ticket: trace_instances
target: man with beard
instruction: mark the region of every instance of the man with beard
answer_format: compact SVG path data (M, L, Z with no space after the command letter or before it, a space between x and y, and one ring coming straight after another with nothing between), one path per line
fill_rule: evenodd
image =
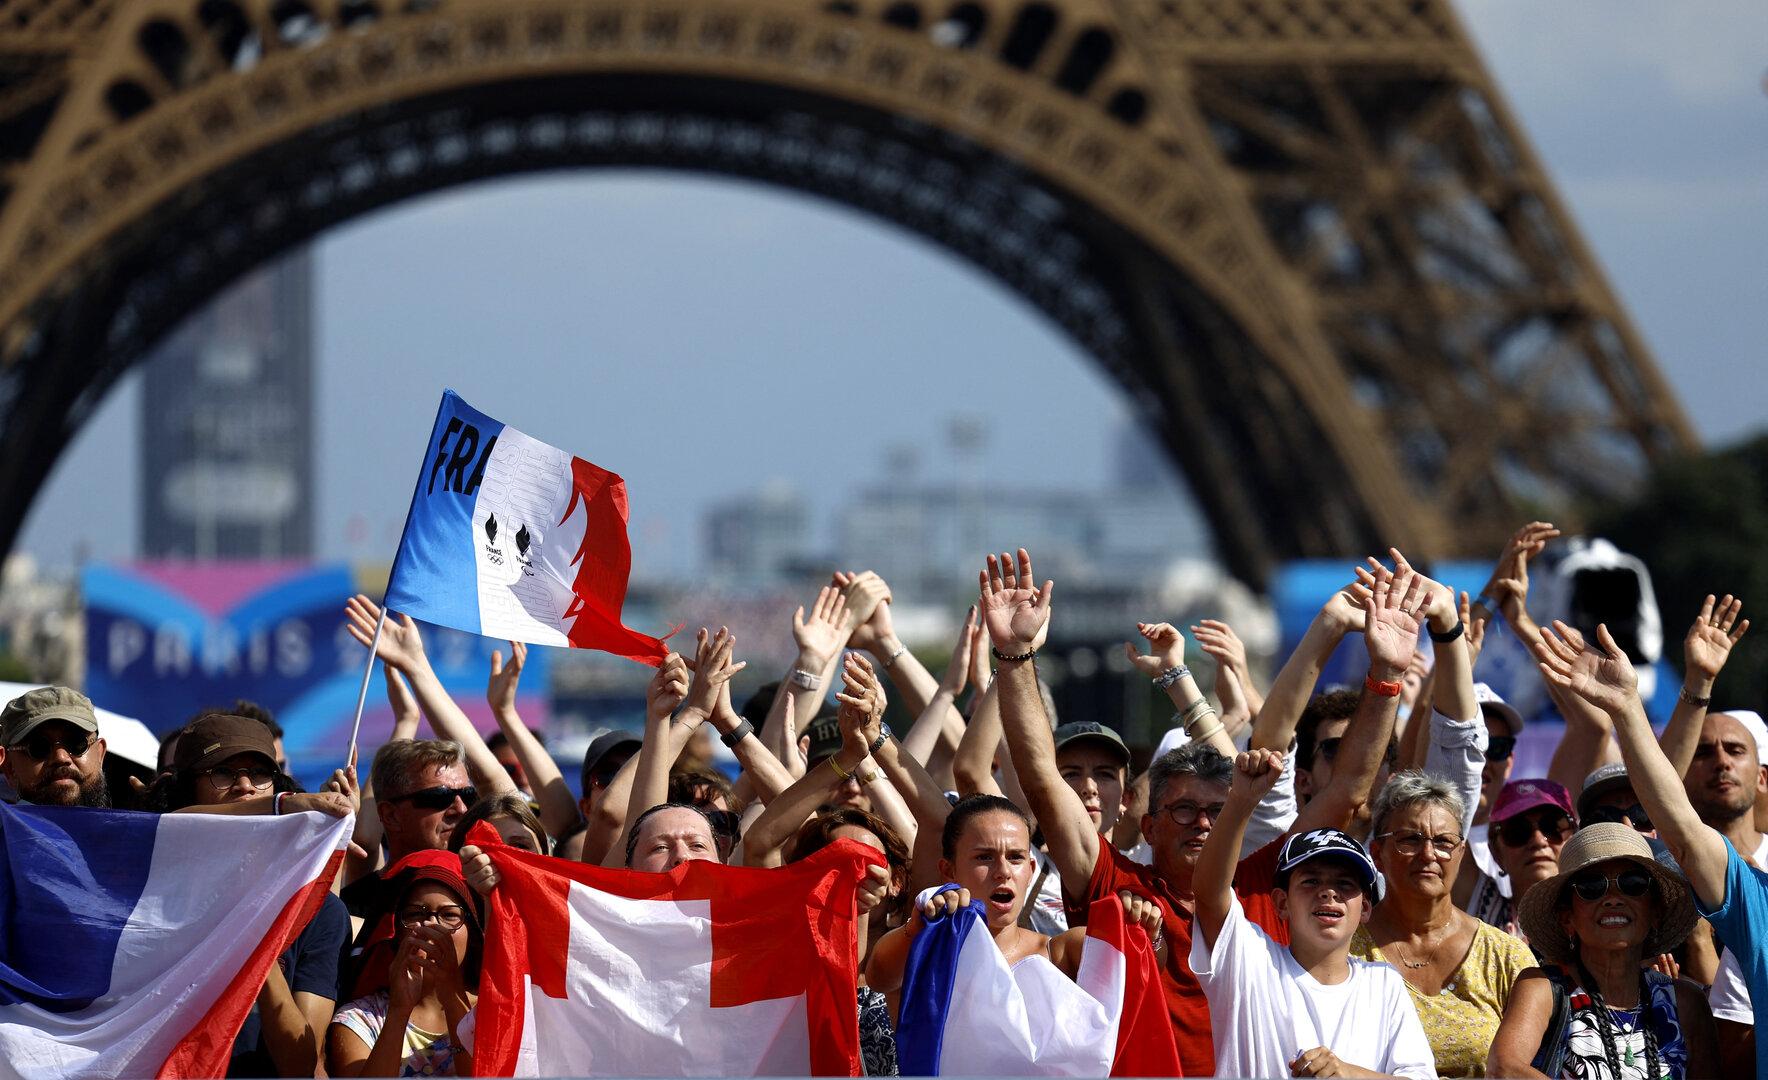
M10 701L0 713L0 769L22 802L45 805L109 807L110 796L102 768L106 744L98 734L98 724L92 704L83 694L61 685L32 690Z

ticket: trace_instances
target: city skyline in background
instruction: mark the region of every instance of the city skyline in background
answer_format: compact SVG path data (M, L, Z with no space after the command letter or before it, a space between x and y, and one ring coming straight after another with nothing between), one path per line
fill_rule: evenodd
M1082 499L1135 487L1122 481L1128 408L1090 359L1025 302L968 264L908 233L812 198L740 181L613 169L486 182L397 205L324 235L315 246L315 556L374 563L390 560L435 400L444 385L521 428L626 475L632 494L636 576L691 574L716 561L710 530L720 509L784 496L801 504L806 556L844 555L890 520L891 492L962 502L962 491L1045 492ZM1635 3L1603 5L1601 21L1513 4L1462 4L1461 12L1703 439L1720 444L1758 427L1768 410L1755 369L1760 312L1752 270L1768 226L1760 62L1739 17L1768 30L1768 14L1740 5L1714 5L1709 19ZM49 567L143 555L134 527L140 498L128 462L138 441L139 368L84 428L35 505L20 547ZM1173 555L1199 553L1207 539L1185 523L1182 509L1143 526L1171 531ZM1152 453L1142 475L1149 506L1172 508L1170 468ZM941 548L1011 544L996 521ZM968 450L953 445L954 424L982 435ZM867 530L865 507L887 507Z

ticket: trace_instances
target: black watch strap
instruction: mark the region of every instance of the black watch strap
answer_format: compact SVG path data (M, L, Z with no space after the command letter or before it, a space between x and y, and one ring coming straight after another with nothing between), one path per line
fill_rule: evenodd
M720 736L722 742L728 748L733 749L746 737L755 731L754 724L745 718L738 726Z

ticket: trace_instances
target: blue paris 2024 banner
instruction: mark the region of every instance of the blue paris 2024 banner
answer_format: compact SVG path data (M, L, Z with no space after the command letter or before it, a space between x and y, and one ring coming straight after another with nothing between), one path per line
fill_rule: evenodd
M292 768L310 787L343 762L366 652L344 629L343 604L350 595L365 590L360 576L343 563L270 562L147 562L124 565L89 565L83 573L87 647L86 690L96 704L143 721L157 734L165 734L206 708L225 708L241 697L269 708L285 730L284 743ZM508 657L508 643L422 623L426 652L443 683L483 732L495 727L484 695L491 651L500 647ZM523 673L518 708L527 724L538 728L545 719L547 648L533 647ZM384 680L376 671L364 717L362 770L392 726Z

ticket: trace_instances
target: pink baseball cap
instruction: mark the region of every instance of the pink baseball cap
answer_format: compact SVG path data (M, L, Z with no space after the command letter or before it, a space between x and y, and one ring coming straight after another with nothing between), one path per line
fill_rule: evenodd
M1564 787L1553 781L1542 779L1528 779L1509 782L1500 790L1490 814L1490 820L1496 823L1537 807L1551 805L1561 810L1575 821L1576 817L1570 796Z

